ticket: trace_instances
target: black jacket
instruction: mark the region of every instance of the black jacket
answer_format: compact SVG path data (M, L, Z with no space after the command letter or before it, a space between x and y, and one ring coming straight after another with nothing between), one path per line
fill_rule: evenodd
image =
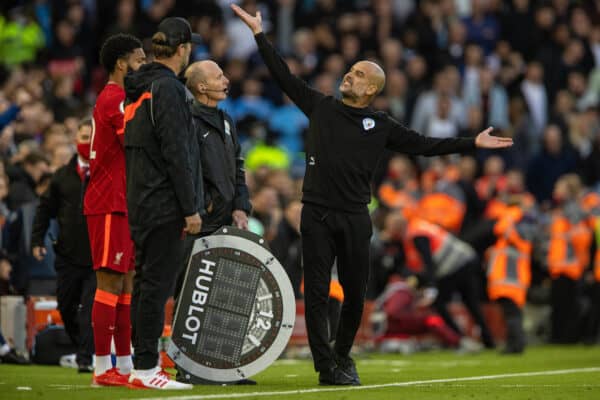
M196 190L199 183L199 163L191 162L198 159L198 144L193 134L192 121L189 104L186 99L185 88L171 69L159 63L151 63L143 66L136 72L125 77L126 102L125 117L125 142L127 198L129 221L132 233L167 223L179 221L197 212L198 204L202 204L202 199L196 199Z
M262 33L255 36L260 53L271 73L281 88L304 113L309 119L309 128L306 145L306 172L303 187L303 201L347 212L366 212L371 196L370 186L374 171L380 157L386 148L391 150L408 154L429 156L468 151L475 149L474 138L458 138L442 139L426 137L408 129L383 112L377 112L370 108L354 108L333 97L325 95L311 88L304 82L292 74L284 61L277 53Z
M74 156L68 164L58 169L52 177L49 187L41 196L33 223L31 247L44 246L44 239L52 218L56 218L59 226L59 233L54 246L56 254L62 257L68 263L84 267L91 267L92 264L86 219L82 211L82 182L77 170L77 156Z
M245 181L244 159L240 156L241 151L234 122L230 116L221 110L205 106L194 100L191 109L194 121L194 127L199 144L203 187L203 193L204 201L198 203L198 210L202 215L202 233L211 233L224 225L232 224L232 212L237 209L249 213L251 209L248 191Z

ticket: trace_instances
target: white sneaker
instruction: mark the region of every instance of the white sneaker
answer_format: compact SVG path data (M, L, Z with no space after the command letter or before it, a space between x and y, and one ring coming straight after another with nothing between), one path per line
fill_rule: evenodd
M171 379L171 375L159 367L155 367L154 369L148 370L132 370L130 375L128 387L138 389L149 389L172 390L183 390L192 389L194 385L178 382Z
M460 353L475 353L480 352L482 351L484 346L481 343L470 338L465 336L460 339L459 347L457 348L457 352Z
M59 361L59 365L62 367L69 368L78 368L78 365L76 361L76 354L68 354L60 357Z

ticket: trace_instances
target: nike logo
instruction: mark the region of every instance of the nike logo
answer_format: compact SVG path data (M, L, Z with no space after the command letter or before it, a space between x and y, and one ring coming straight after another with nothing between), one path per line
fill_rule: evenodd
M210 131L207 131L204 135L203 133L203 138L206 138L210 133Z

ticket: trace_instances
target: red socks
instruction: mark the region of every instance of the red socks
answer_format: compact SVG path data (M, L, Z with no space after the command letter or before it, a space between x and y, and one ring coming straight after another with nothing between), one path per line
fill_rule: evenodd
M116 309L119 296L103 290L97 289L92 310L92 322L94 337L95 350L96 356L103 356L110 355L112 337L115 330L116 320Z
M118 297L118 301L116 307L116 320L114 336L116 351L117 356L126 356L131 354L131 322L130 318L131 298L131 294L122 294Z

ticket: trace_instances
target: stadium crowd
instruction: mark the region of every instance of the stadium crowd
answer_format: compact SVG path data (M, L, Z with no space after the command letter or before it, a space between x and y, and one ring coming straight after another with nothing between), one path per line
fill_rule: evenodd
M456 291L467 304L500 300L507 321L514 321L514 352L523 351L521 309L526 303L552 305L552 321L547 339L555 343L597 342L600 319L600 16L600 1L468 0L245 0L237 2L251 14L260 9L266 33L288 62L290 69L324 93L335 95L344 71L361 58L378 62L386 72L388 84L373 104L410 128L431 137L473 136L489 125L495 127L495 135L511 137L516 145L505 151L480 151L463 157L409 158L385 154L373 179L372 219L375 233L372 242L372 270L368 298L379 299L390 281L416 274L418 287L436 288L435 309L460 334L443 310ZM219 105L235 119L245 155L252 210L250 229L264 236L290 275L297 297L301 297L300 198L304 168L303 141L309 119L279 91L259 57L253 37L229 9L230 0L102 0L8 0L0 4L0 220L1 228L0 294L53 294L56 274L51 243L58 235L52 228L45 238L49 252L41 262L32 256L32 225L40 195L47 189L53 172L68 162L75 153L74 139L81 120L90 117L96 95L107 79L98 61L99 45L110 35L122 31L140 38L150 59L149 38L165 16L186 16L205 43L193 47L192 60L216 60L230 81L229 97ZM438 273L447 242L452 252L465 245L476 255L463 263L466 279L447 279ZM425 247L412 240L416 237L426 238Z

